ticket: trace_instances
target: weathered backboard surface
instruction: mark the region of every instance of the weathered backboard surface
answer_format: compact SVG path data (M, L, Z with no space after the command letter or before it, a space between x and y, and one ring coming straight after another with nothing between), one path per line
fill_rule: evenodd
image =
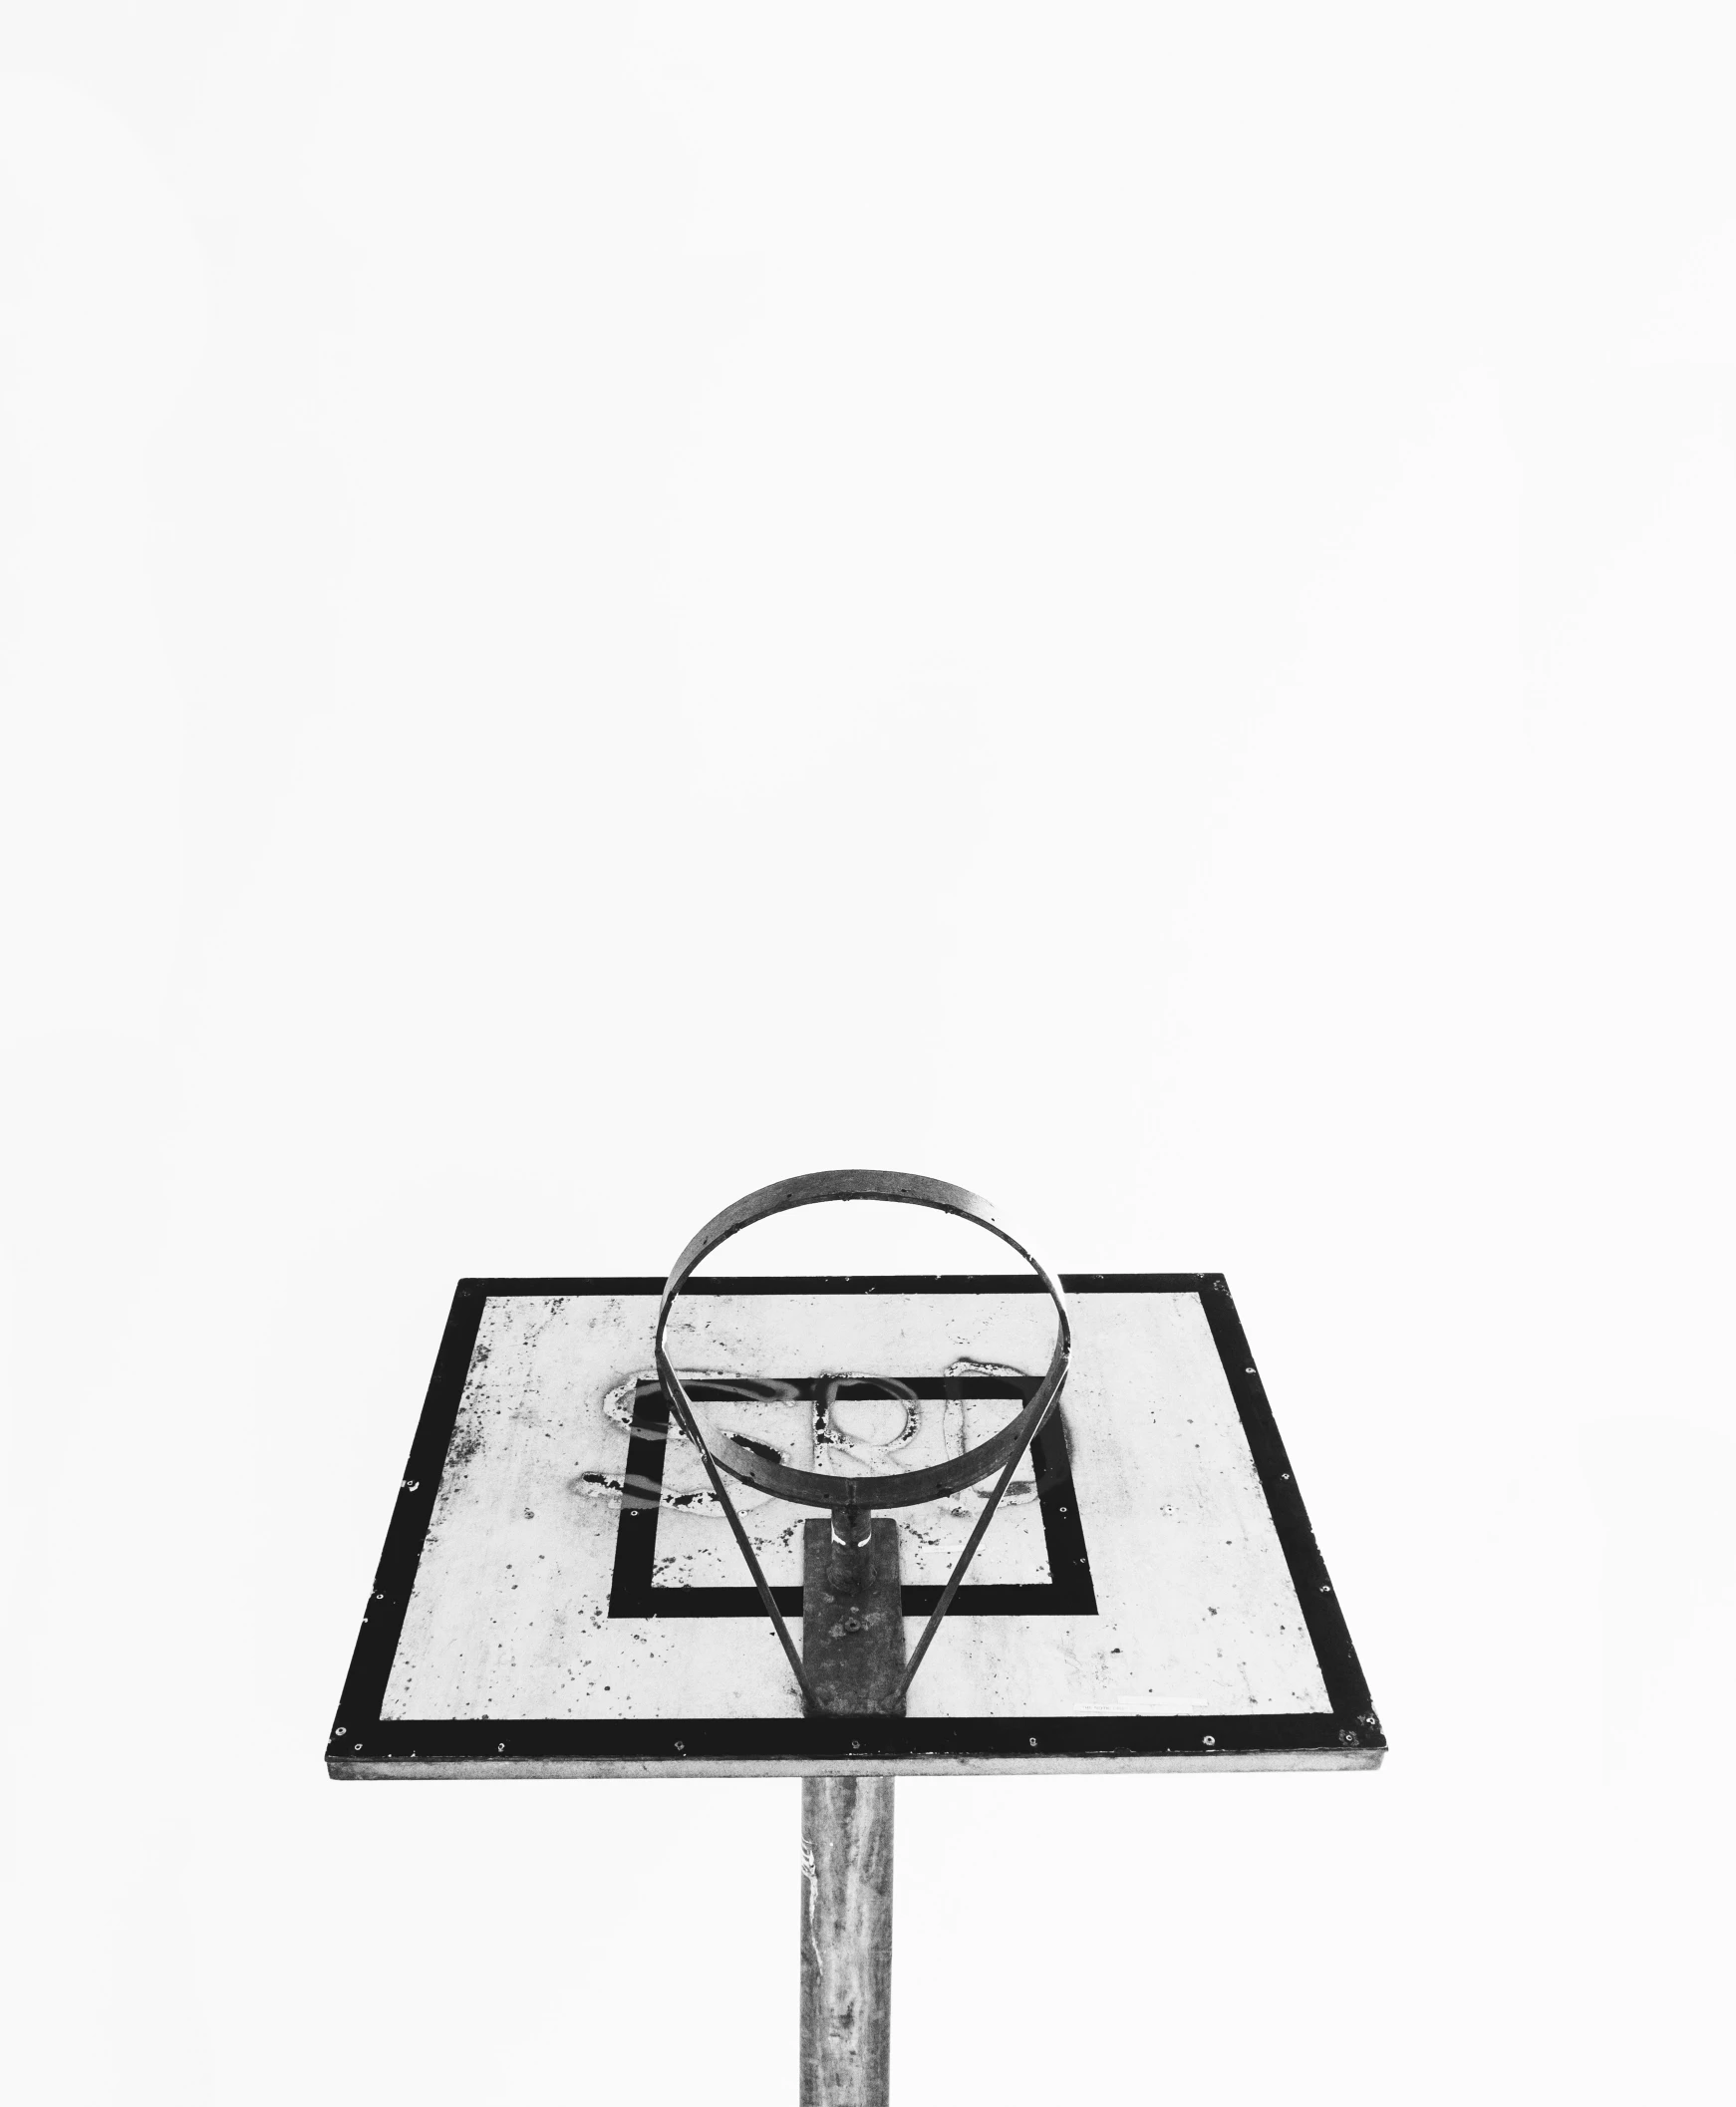
M649 1363L661 1280L472 1280L459 1284L327 1754L332 1776L355 1778L1025 1770L1374 1767L1385 1742L1225 1282L1218 1276L1065 1276L1075 1347L1063 1397L998 1512L898 1718L804 1718L799 1692L693 1448L673 1425ZM803 1468L842 1473L913 1468L981 1441L1017 1410L1050 1354L1055 1315L1037 1280L1015 1277L696 1280L670 1324L671 1360L718 1423ZM898 1513L904 1612L914 1642L990 1487ZM734 1487L737 1505L785 1614L800 1619L804 1510Z

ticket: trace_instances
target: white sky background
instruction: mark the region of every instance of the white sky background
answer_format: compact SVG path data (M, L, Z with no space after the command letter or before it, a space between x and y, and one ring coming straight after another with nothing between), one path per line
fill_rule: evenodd
M1736 510L1736 157L1724 9L1583 9L79 5L9 7L0 106L0 788L9 1426L14 2097L33 2102L348 2102L794 2096L798 1798L793 1784L335 1788L319 1759L454 1278L462 1273L659 1272L716 1206L779 1173L850 1162L928 1170L990 1192L1056 1268L1221 1268L1230 1276L1395 1749L1381 1775L901 1785L894 2079L901 2099L1521 2100L1714 2096L1727 2058L1731 1566L1729 813ZM741 1265L972 1263L945 1228L866 1211L764 1231Z

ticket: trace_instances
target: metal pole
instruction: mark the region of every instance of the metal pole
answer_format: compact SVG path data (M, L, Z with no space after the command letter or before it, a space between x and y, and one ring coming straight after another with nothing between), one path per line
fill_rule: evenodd
M802 1779L802 1874L800 2107L888 2107L889 2085L894 1780L891 1776L812 1776Z

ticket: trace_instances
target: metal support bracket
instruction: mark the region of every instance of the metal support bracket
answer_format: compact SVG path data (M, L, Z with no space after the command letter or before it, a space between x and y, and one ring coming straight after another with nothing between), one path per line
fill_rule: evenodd
M806 1710L831 1714L903 1714L901 1681L906 1656L897 1522L889 1518L859 1517L852 1511L804 1523L802 1660L812 1695Z

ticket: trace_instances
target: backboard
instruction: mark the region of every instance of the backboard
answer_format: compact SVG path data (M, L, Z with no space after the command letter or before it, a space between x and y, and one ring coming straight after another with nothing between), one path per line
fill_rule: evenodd
M1386 1744L1225 1281L1214 1275L1065 1275L1074 1350L1064 1391L1010 1488L897 1718L805 1717L801 1696L692 1445L672 1419L651 1362L660 1279L470 1280L459 1283L326 1757L334 1778L690 1775L1377 1767ZM1048 1359L1054 1316L1037 1280L1021 1276L692 1279L672 1318L667 1351L691 1394L723 1430L804 1471L904 1471L960 1454L1019 1411ZM976 1488L900 1512L901 1605L912 1638L935 1605L988 1490ZM741 1486L735 1501L781 1611L801 1617L803 1511Z

